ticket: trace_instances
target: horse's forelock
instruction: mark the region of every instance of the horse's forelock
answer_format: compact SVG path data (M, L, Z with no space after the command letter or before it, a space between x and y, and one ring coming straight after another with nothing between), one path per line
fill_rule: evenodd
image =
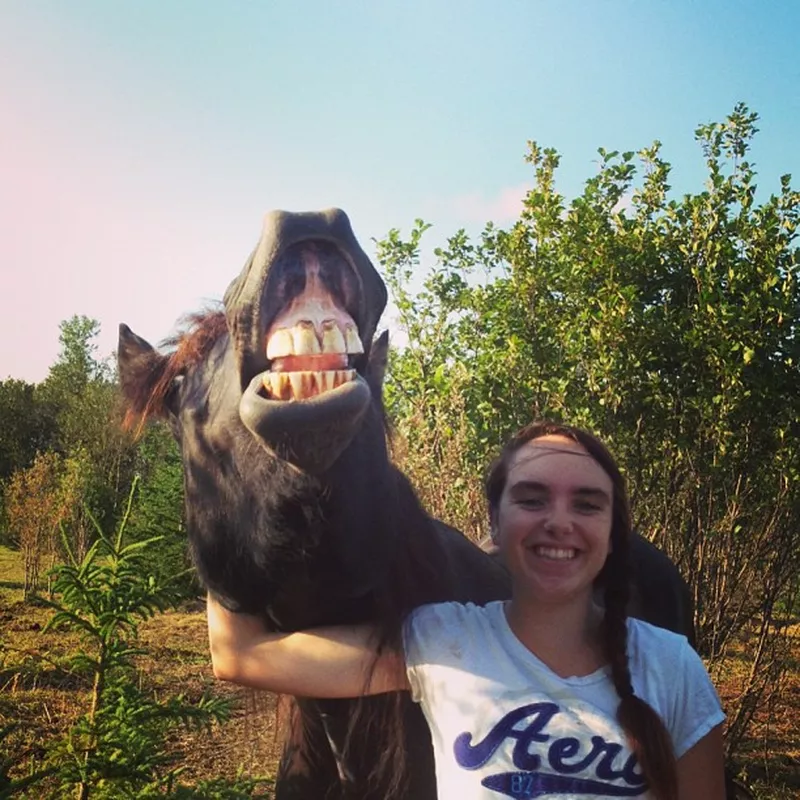
M204 311L186 315L180 320L178 333L162 342L161 347L172 349L170 359L174 361L179 371L195 365L205 358L213 345L227 330L227 323L224 311L220 309L209 309Z

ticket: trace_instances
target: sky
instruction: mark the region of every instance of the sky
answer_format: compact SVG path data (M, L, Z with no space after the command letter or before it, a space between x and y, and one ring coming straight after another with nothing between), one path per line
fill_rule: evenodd
M179 317L220 298L258 240L263 214L270 209L309 210L335 206L345 209L366 252L393 227L408 232L418 216L433 224L431 244L463 227L477 232L487 220L506 225L515 218L532 173L524 158L528 139L556 148L562 156L556 188L571 198L597 168L597 148L637 150L660 139L676 192L701 191L706 172L693 133L699 123L722 120L742 100L761 117L753 155L762 195L779 190L779 175L790 171L800 185L800 3L793 0L400 0L246 0L0 0L0 376L40 382L58 355L59 322L79 313L99 320L98 354L112 353L121 321L155 344L173 332Z

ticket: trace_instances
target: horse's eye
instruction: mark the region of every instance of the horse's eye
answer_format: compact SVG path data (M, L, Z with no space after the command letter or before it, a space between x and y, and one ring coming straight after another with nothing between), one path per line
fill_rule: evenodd
M180 392L185 380L185 374L179 374L174 377L164 399L164 404L167 410L173 415L177 415L179 407L179 402Z

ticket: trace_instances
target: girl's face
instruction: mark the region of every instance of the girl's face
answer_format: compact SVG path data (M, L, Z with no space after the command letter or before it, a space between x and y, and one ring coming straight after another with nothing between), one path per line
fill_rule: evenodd
M593 584L609 554L612 522L613 484L610 477L579 443L559 435L548 435L530 441L514 454L509 464L506 483L492 522L493 534L512 577L515 595L544 604L560 604L574 601L591 602Z

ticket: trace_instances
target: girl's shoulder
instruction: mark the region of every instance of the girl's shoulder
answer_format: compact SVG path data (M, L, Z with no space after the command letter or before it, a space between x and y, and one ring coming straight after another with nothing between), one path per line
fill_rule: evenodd
M627 622L629 642L629 646L650 647L659 647L681 649L690 646L685 636L657 626L637 618L628 617Z
M493 625L503 612L504 601L494 601L481 606L470 602L464 603L453 601L428 604L418 607L410 613L406 625L420 631L428 631L432 632L443 629L463 630L471 627L481 627L485 625Z
M404 641L408 652L411 645L426 648L432 646L439 648L455 647L461 653L466 643L484 641L497 635L497 631L503 616L503 601L494 601L482 606L473 603L443 602L421 606L413 610L407 619L404 628Z
M701 658L689 643L686 637L635 619L628 619L629 639L629 663L636 694L649 703L661 716L672 737L676 754L679 758L714 727L724 721L724 714L717 694Z
M651 690L672 697L676 692L682 693L701 685L710 684L707 671L700 657L690 644L685 636L650 624L637 619L628 619L628 657L632 675L644 686L648 686Z
M661 671L679 667L693 651L686 637L682 635L635 618L628 618L627 622L628 632L628 655L633 664L645 662L650 665L658 664Z

